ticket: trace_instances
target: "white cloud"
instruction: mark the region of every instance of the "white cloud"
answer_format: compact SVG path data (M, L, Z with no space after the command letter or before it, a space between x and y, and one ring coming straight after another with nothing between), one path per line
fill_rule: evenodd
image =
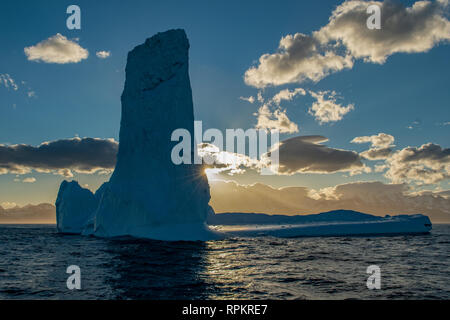
M445 17L448 6L448 1L417 1L410 7L405 7L402 3L387 0L383 2L373 1L346 1L340 5L333 11L328 24L313 35L323 43L328 43L332 41L337 41L349 51L353 57L376 63L384 63L389 55L396 53L411 53L426 52L442 41L450 40L450 21ZM371 30L365 27L368 16L367 7L372 4L380 5L381 13L381 30Z
M248 169L260 169L263 163L257 159L250 158L250 157L243 154L235 153L226 151L222 151L216 146L212 144L208 143L199 144L197 148L199 157L203 158L203 163L207 164L206 173L225 173L229 175L240 174L244 173Z
M370 149L361 153L364 158L371 160L377 160L386 159L392 153L392 149L395 138L391 135L383 133L379 133L378 135L366 136L355 137L350 143L356 143L360 144L365 143L370 143L371 147Z
M387 168L388 170L388 166L385 164L377 164L379 165L375 165L375 172L380 173L380 172L384 172Z
M33 177L28 177L24 179L23 178L22 182L27 183L32 183L36 182L36 179Z
M257 101L261 103L265 102L264 101L264 97L263 99L262 92L260 91L258 91L257 97Z
M240 100L246 101L253 104L255 102L255 98L252 96L248 97L239 97Z
M264 104L262 104L254 115L257 116L257 123L255 127L258 129L262 129L279 130L280 133L294 133L299 131L298 125L291 121L287 115L286 110L283 110L280 105L282 101L289 101L298 95L305 95L306 91L300 87L293 90L285 89L280 91L271 98L266 101L262 96L262 92L258 92L257 101Z
M55 174L60 175L66 178L70 178L74 177L74 176L71 170L70 169L64 168L65 169L60 169L55 171Z
M111 56L109 55L111 54L110 51L98 51L97 53L96 51L96 56L101 59L105 59Z
M300 131L297 125L289 119L286 113L286 110L282 110L279 108L272 112L266 103L259 108L257 113L254 114L257 116L257 121L256 128L261 129L266 129L279 130L280 133L294 133Z
M349 56L341 56L327 49L323 50L316 39L301 33L297 33L294 35L288 35L282 38L279 45L277 53L271 54L265 54L260 57L258 65L250 68L245 72L244 79L247 84L259 88L263 88L270 85L278 86L289 83L300 82L307 80L318 81L333 72L353 67L353 59Z
M450 178L450 149L444 149L440 146L432 143L422 145L421 147L407 147L395 153L385 161L389 168L385 175L395 183L405 182L414 183L419 185L426 184L434 184Z
M413 121L410 125L409 124L406 128L411 130L419 128L421 124L421 121L420 120L417 120Z
M411 53L426 52L438 44L450 40L450 23L446 16L449 5L449 0L427 1L417 1L409 8L400 3L388 0L383 2L355 0L348 0L337 6L330 16L328 24L309 35L298 33L281 38L277 52L271 54L267 53L260 57L257 65L250 68L245 72L244 79L246 84L259 88L263 88L270 85L275 86L291 83L300 83L306 80L310 80L316 82L335 72L353 68L355 59L362 59L366 62L384 63L389 56L396 53ZM372 4L378 4L381 8L381 17L382 21L380 30L371 30L366 27L367 16L367 7Z
M272 100L275 104L280 105L281 101L285 100L286 101L290 101L296 96L300 94L301 95L306 95L306 91L304 89L300 88L297 88L291 91L289 89L285 89L280 91L274 96L273 96Z
M73 63L77 63L87 58L89 54L87 50L83 48L75 41L68 40L65 36L58 33L57 34L47 39L40 42L34 46L26 47L24 51L29 61L41 61L47 63L55 63L60 64Z
M309 110L309 113L314 116L319 123L336 122L342 120L344 115L354 109L354 105L350 104L346 106L342 106L342 105L336 102L335 92L328 92L324 91L315 93L315 92L310 91L311 96L317 100L313 104Z
M392 146L395 140L395 138L391 135L384 133L379 133L378 135L366 136L355 137L351 142L352 143L359 143L357 144L366 143L371 143L371 146L377 148L384 148Z
M17 91L19 87L18 86L13 78L8 74L0 74L0 85L2 85L7 88L11 88L15 91Z

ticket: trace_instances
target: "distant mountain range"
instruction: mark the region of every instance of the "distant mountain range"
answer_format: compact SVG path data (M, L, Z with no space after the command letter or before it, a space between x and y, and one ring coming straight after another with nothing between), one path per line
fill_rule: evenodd
M286 215L272 215L260 213L232 213L210 214L206 222L210 225L240 225L259 224L257 225L266 224L297 224L317 222L342 222L371 221L381 220L384 218L350 210L336 210L317 214L288 216Z
M318 214L298 215L283 215L279 214L275 215L262 213L241 213L235 212L212 214L208 215L207 222L210 225L243 225L260 224L264 225L279 224L298 224L314 222L335 221L343 221L348 222L365 220L366 221L374 221L383 219L382 217L351 210L335 210ZM18 207L7 209L0 207L0 224L56 224L56 213L54 205L46 203L35 205L27 205L23 207Z
M55 207L51 204L45 203L35 205L27 205L23 207L18 206L13 208L5 209L0 206L0 223L7 224L52 224L56 223L56 218Z

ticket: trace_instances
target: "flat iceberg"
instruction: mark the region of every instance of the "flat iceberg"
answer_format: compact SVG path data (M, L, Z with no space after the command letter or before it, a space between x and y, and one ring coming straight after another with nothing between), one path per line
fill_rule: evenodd
M221 214L217 214L209 219L209 224L220 224L216 229L233 236L248 237L260 236L293 237L336 236L386 235L411 234L424 234L429 233L432 228L431 220L426 216L421 214L411 215L401 215L380 217L348 210L339 210L319 214L299 216L287 216L279 215L273 216L262 214L231 213Z

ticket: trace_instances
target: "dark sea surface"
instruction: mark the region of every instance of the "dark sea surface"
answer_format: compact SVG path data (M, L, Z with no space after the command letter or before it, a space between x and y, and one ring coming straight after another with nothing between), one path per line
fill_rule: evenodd
M434 225L431 234L384 237L341 237L284 239L267 237L253 238L239 238L207 242L166 242L132 239L99 239L90 237L61 235L56 232L55 226L0 225L0 299L450 299L450 225ZM78 265L81 269L81 290L69 290L66 285L67 277L66 268L70 265ZM368 265L378 265L381 269L381 290L369 290L366 286Z

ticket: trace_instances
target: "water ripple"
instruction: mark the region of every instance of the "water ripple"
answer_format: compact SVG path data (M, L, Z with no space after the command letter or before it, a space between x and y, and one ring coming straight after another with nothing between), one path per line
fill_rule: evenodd
M430 235L416 236L277 239L272 237L250 238L236 238L212 242L166 242L126 238L110 240L57 234L53 226L0 226L0 299L337 299L450 299L450 270L449 266L450 240L450 225L436 225ZM382 289L373 291L366 289L366 267L373 264L380 265L382 274ZM71 291L66 288L66 267L74 264L80 266L82 274L82 289Z

